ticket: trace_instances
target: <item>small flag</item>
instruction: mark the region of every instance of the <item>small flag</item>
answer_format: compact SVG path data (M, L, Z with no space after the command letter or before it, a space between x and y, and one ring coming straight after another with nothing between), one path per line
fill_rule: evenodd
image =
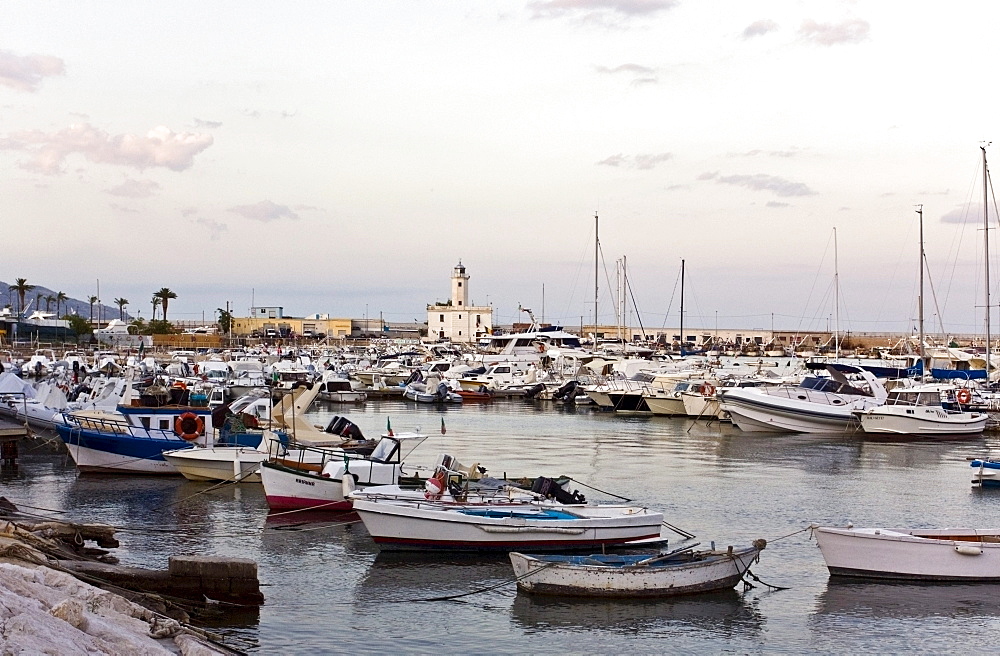
M394 435L392 430L391 423L390 419L387 417L387 433L389 437L393 437Z
M445 420L442 416L441 421L441 426L440 430L442 435L446 434Z

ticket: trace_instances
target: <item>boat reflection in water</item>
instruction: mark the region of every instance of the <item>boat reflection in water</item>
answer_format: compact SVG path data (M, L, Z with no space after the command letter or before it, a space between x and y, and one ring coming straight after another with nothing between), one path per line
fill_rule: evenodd
M737 637L741 640L763 634L765 619L757 607L757 600L730 589L718 592L655 600L641 599L601 599L570 597L549 597L518 593L511 611L514 622L526 629L538 629L589 632L598 629L619 634L634 635L638 632L660 632L668 634L673 630L693 628L725 638Z
M830 579L825 591L818 596L816 608L811 621L826 628L848 624L856 626L863 625L865 620L917 619L1000 618L1000 606L996 603L1000 595L1000 584L991 583L977 584L953 583L909 583L871 582Z
M507 554L450 554L410 552L405 553L380 551L358 584L354 598L359 602L378 602L425 599L462 594L501 584L497 589L467 598L483 602L497 599L492 595L508 596L514 591L514 583L502 585L505 581L512 581L513 575Z

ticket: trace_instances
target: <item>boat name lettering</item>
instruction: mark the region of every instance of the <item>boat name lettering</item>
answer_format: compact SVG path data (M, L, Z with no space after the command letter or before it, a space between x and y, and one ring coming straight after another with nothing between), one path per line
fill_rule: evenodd
M313 486L315 485L315 482L309 481L304 480L296 478L295 481L297 483Z

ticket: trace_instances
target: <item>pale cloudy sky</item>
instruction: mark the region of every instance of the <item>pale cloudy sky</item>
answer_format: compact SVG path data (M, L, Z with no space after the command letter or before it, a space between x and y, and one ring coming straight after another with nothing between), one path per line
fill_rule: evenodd
M94 293L99 278L104 302L123 295L148 318L152 292L166 285L177 292L170 316L197 319L230 301L240 315L251 305L284 305L287 313L424 320L426 303L448 297L450 269L461 259L470 272L473 301L493 304L501 324L516 320L518 303L531 307L546 320L574 326L593 313L594 212L601 215L600 321L614 323L615 261L626 255L634 298L646 327L677 325L679 260L687 260L686 325L715 327L776 328L824 329L833 315L834 232L837 228L842 328L908 331L916 317L917 203L924 204L928 261L946 331L971 332L983 324L980 142L1000 136L990 74L999 10L989 2L907 3L876 1L531 0L491 2L141 2L6 1L0 19L0 206L5 246L0 281L21 277L82 299ZM937 313L928 289L928 322Z

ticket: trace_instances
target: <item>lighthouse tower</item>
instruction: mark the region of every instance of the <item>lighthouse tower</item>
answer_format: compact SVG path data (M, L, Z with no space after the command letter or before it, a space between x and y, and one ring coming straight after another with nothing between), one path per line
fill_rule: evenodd
M453 269L451 280L451 296L447 302L427 305L428 338L434 340L449 340L453 342L470 343L485 335L491 334L492 328L492 308L488 306L475 306L471 304L468 285L470 277L461 261Z

